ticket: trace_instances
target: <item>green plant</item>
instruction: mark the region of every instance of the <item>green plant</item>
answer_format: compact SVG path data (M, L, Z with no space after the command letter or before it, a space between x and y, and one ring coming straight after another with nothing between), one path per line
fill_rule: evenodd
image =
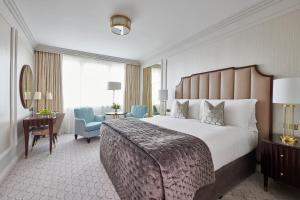
M119 104L113 103L111 107L112 109L116 110L120 109L120 105Z

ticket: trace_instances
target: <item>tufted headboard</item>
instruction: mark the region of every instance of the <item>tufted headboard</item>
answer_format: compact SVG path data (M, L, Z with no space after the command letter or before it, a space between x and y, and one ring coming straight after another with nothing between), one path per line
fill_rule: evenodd
M181 78L181 82L176 86L175 95L175 99L251 99L257 99L258 101L256 108L256 112L257 124L260 138L269 138L272 131L272 90L273 76L263 74L259 72L257 66L253 65L239 68L229 68L213 71L194 74L190 76Z

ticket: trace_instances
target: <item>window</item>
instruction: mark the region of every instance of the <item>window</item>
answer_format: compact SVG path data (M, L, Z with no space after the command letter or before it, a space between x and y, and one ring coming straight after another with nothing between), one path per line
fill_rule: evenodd
M122 109L124 90L124 64L104 61L100 61L96 60L64 55L62 69L63 94L64 104L64 108L66 115L64 127L64 132L70 132L74 131L74 118L73 111L75 107L89 106L94 108L96 114L105 114L105 112L111 111L110 106L112 105L113 97L113 92L108 90L107 89L107 82L112 81L121 82L121 90L115 92L115 99L116 103L121 104Z
M104 106L111 106L112 102L112 91L107 90L107 82L112 81L116 81L121 82L122 87L121 91L116 91L116 103L123 104L124 84L124 64L102 61L91 60L79 58L68 56L64 56L63 63L63 85L64 107L66 108L70 107L89 106L95 107Z

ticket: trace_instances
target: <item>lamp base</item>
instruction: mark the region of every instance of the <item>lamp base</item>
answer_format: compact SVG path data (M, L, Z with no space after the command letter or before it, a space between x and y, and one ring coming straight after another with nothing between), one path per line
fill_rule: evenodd
M281 141L285 144L292 145L296 143L297 143L297 139L293 136L288 135L284 135L280 137Z

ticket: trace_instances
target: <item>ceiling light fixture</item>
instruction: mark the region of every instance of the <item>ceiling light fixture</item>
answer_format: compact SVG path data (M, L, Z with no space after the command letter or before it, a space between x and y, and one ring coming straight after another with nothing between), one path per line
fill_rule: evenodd
M111 18L111 23L110 25L112 33L119 35L126 35L130 32L131 28L131 21L129 17L122 15L113 15Z

